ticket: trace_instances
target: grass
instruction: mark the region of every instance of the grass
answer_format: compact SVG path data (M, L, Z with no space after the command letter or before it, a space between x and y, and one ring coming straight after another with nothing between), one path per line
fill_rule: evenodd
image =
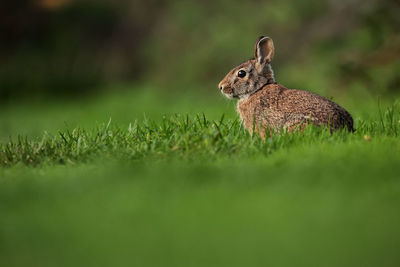
M33 112L25 119L18 107L5 110L9 127L1 129L0 164L0 266L319 266L397 266L400 262L398 251L400 244L399 216L400 192L400 109L398 104L368 112L369 116L356 115L356 133L336 132L331 135L327 129L310 127L302 133L276 135L264 142L256 136L250 136L235 117L232 105L198 98L196 104L185 99L184 104L168 108L161 99L156 106L145 107L145 94L136 99L132 111L137 120L129 124L126 112L131 104L117 99L107 106L105 100L98 100L98 105L89 103L82 109L91 115L77 117L76 122L79 126L59 126L64 122L57 119L58 115L66 113L71 118L81 114L66 103L62 107L52 106L51 111ZM26 127L18 122L34 118L37 125L48 125L46 133L40 133L39 127ZM102 123L92 124L95 119L104 116L108 109L114 112L113 120ZM141 109L148 109L153 116L140 114ZM225 118L221 116L225 109L230 109ZM206 114L198 113L202 108Z
M37 140L32 140L19 136L16 141L11 140L4 144L0 144L0 166L10 166L20 163L35 166L42 163L57 164L86 162L99 157L139 160L169 159L176 157L185 159L202 158L214 158L236 156L242 157L255 156L268 156L276 151L304 145L310 146L321 145L325 143L346 143L350 145L367 141L371 138L377 139L396 140L400 132L400 124L396 121L394 108L389 108L384 114L380 114L381 122L371 122L359 121L356 133L352 135L346 131L339 131L332 134L327 128L310 127L301 133L274 135L265 142L257 136L251 136L238 120L224 122L224 116L218 121L209 121L204 114L193 117L178 115L169 118L165 118L159 123L147 120L140 123L136 121L125 129L111 125L111 120L93 130L89 131L77 127L71 131L60 131L54 136L47 133Z

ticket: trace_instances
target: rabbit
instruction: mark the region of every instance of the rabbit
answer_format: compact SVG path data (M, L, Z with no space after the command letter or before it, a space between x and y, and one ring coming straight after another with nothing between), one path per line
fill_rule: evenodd
M275 81L274 74L270 64L274 55L274 45L272 39L268 37L261 36L256 40L255 47L254 58L250 59L231 70L223 79L218 86L221 92L227 97L231 99L238 98L237 109L243 124L248 131L253 135L253 128L264 140L267 128L272 136L273 132L279 134L282 130L290 132L297 130L302 131L307 124L313 124L318 126L325 125L329 126L331 132L343 128L347 128L350 132L354 131L352 116L343 108L337 104L319 95L306 91L286 88Z

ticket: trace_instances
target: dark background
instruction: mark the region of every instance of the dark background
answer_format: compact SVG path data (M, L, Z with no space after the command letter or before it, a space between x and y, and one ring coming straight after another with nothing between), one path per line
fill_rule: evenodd
M274 39L276 50L274 65L277 81L289 87L331 93L353 90L375 95L392 95L400 90L400 14L399 2L394 0L378 1L311 0L307 1L284 0L268 1L177 1L158 1L154 0L138 1L41 0L37 1L3 1L0 10L0 102L4 103L10 100L89 97L103 90L119 90L113 85L118 83L135 84L128 90L134 90L143 85L150 85L155 91L176 90L188 90L195 87L207 94L216 92L216 85L229 69L253 55L253 44L259 35L268 35Z

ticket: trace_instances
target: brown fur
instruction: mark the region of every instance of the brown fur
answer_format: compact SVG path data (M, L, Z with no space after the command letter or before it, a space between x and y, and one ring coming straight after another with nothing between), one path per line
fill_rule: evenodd
M271 39L267 37L260 37L257 41L255 47L255 59L251 59L235 68L226 75L219 85L220 91L230 98L239 98L237 105L237 110L245 126L252 135L253 129L265 139L265 131L267 128L272 132L278 133L282 129L290 132L296 129L302 130L307 124L322 125L328 125L332 131L347 127L348 131L353 131L353 120L350 114L343 108L337 104L321 96L307 91L288 89L281 85L276 84L270 64L274 53L274 47ZM247 75L243 78L238 77L238 71L245 70Z
M282 129L290 132L296 129L302 129L309 123L316 125L329 125L331 130L335 130L346 127L349 131L353 131L353 121L351 115L344 109L335 103L325 98L307 91L288 89L278 84L268 84L247 99L238 100L237 109L245 127L252 133L254 126L256 131L265 139L265 130L267 127L274 132L278 132Z

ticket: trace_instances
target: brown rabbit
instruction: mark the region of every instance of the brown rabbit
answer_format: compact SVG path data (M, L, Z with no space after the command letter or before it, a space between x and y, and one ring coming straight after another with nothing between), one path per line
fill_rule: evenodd
M290 132L296 129L303 129L307 124L311 123L315 125L328 125L332 131L346 127L349 131L353 131L353 120L350 114L343 108L337 104L325 98L311 92L286 88L275 82L274 75L270 64L274 55L274 47L272 39L268 37L260 36L256 42L255 47L255 58L247 61L232 69L219 84L219 88L223 94L229 98L238 98L237 110L245 126L252 135L253 133L253 127L264 139L266 127L276 133L282 129Z

